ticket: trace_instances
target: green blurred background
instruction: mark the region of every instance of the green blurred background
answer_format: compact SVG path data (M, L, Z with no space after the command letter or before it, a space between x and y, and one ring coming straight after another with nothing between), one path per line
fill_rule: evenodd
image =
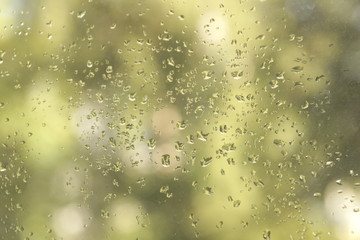
M220 1L126 0L0 0L0 239L61 239L66 240L131 239L135 240L216 239L328 239L355 240L360 238L359 162L360 76L360 3L356 0L224 0Z

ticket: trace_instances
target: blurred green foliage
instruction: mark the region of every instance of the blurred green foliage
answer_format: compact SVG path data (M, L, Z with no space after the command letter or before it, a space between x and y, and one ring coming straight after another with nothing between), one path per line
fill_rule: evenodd
M359 113L357 105L360 101L359 42L360 6L357 1L313 0L264 0L182 1L79 0L49 1L1 0L0 5L0 130L1 153L0 164L0 239L90 239L346 239L358 239L360 219L358 194Z

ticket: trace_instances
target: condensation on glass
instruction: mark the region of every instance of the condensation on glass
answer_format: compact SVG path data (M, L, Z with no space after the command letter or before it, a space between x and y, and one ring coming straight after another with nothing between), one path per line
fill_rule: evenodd
M355 240L360 238L359 120L360 62L360 3L355 0L263 0L183 1L80 0L49 1L1 0L0 8L0 239L52 240L99 239L165 240L172 239L304 239Z

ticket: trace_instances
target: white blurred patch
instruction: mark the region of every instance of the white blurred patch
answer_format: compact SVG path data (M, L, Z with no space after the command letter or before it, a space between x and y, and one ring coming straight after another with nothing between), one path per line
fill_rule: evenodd
M181 120L181 115L179 111L175 107L169 106L153 113L152 118L152 123L154 132L159 134L159 135L163 140L167 140L167 138L174 137L178 132L178 130L176 126L176 123Z
M351 20L352 25L358 30L360 30L360 5L356 6L352 11Z
M226 39L228 35L228 31L229 25L227 21L220 13L214 12L209 12L205 14L199 19L198 25L198 29L200 37L209 43L216 44L216 43L220 43L222 39Z
M138 220L137 220L141 214L141 211L140 211L136 201L132 200L133 201L119 202L114 204L112 208L111 212L113 215L112 223L114 230L119 232L126 233L130 233L137 230L139 227Z
M138 142L134 144L135 148L131 150L121 152L121 157L126 160L126 164L133 166L133 169L144 173L152 173L155 171L159 171L163 173L173 173L176 166L181 165L179 161L183 159L183 154L175 149L175 142L179 137L180 131L177 127L177 123L182 120L181 114L178 109L172 106L168 106L160 110L153 112L151 118L151 122L152 128L149 132L145 130L147 139L152 138L156 138L156 144L153 150L149 148L146 142ZM161 163L161 156L169 153L171 159L170 162L170 168L164 168ZM177 160L175 160L175 156L177 156Z
M349 184L343 183L343 185L338 185L334 183L329 183L326 189L324 201L325 207L328 217L332 221L333 225L334 231L338 239L345 240L356 240L360 239L360 214L359 210L360 204L359 197L356 195L360 193L354 191Z
M84 225L85 227L86 212L84 212L84 210L77 207L74 205L70 204L66 206L57 210L54 215L53 218L53 225L55 233L59 236L60 236L64 239L76 239L85 229Z
M101 108L98 106L91 103L87 103L82 106L76 109L72 114L71 121L73 130L79 138L84 145L89 145L92 149L96 149L97 145L100 144L100 140L106 141L101 143L107 144L106 140L111 136L114 136L114 132L110 131L106 126L103 116L99 115L99 112L101 112ZM107 138L102 138L102 131L105 131Z
M298 20L301 21L305 21L309 19L313 14L316 7L316 2L313 0L287 0L285 3L285 10L287 10L291 16L292 16Z

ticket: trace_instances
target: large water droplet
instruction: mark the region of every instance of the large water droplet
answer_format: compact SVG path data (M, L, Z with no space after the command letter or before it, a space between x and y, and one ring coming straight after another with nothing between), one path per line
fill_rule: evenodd
M164 154L163 156L162 154L161 161L163 166L165 167L169 167L170 165L170 155L168 154Z

